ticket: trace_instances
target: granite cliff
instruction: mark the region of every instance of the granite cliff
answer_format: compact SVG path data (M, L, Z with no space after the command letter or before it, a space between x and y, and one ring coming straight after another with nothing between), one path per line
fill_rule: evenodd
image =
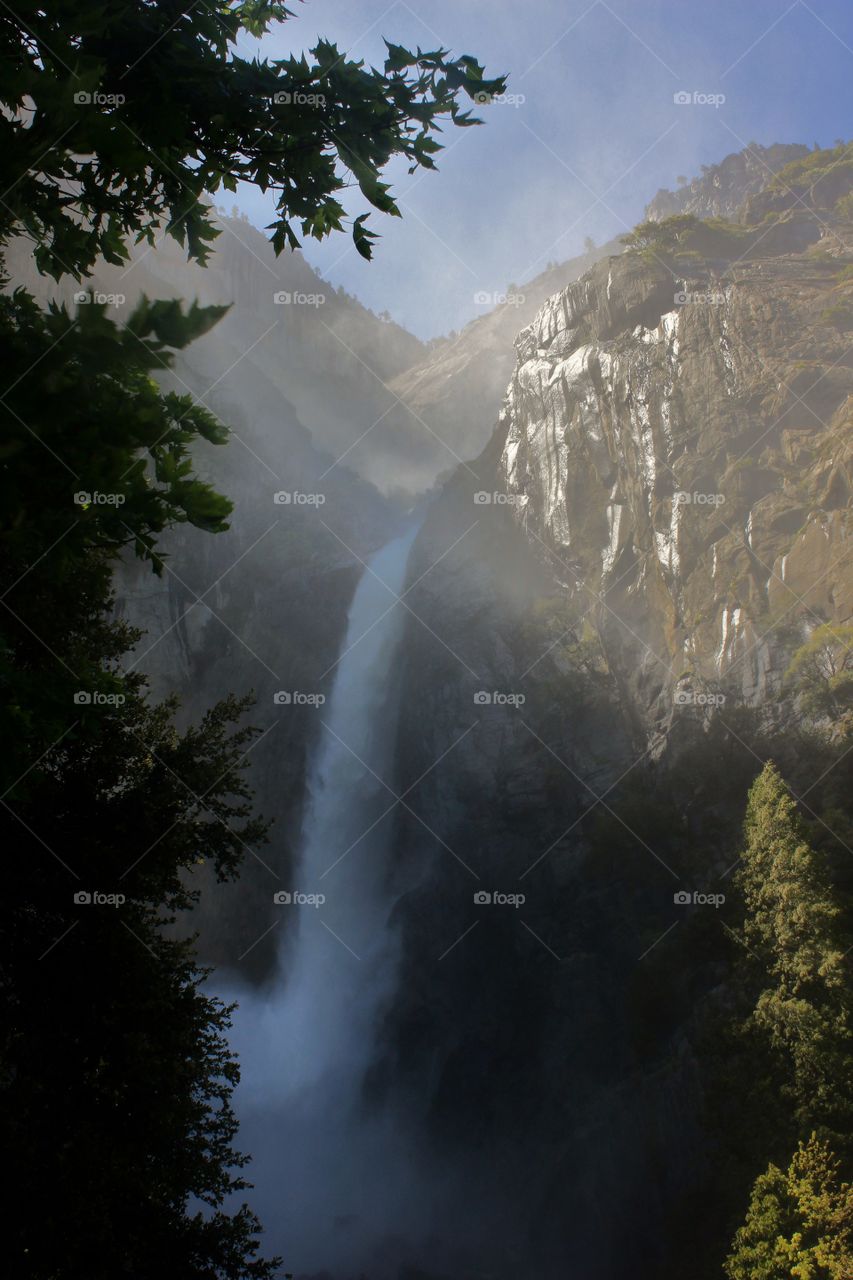
M818 622L845 622L853 609L849 535L851 396L853 390L844 305L851 291L845 270L851 226L823 230L814 224L814 245L806 252L745 257L735 262L706 261L674 276L659 262L630 253L594 269L582 282L550 300L518 341L518 363L501 418L503 441L496 481L514 500L511 508L529 538L564 562L566 590L593 599L591 611L612 667L651 726L665 731L680 690L713 690L754 704L777 699L793 643Z
M748 197L763 191L769 180L788 164L809 154L809 148L800 144L774 144L766 147L754 142L741 151L730 154L717 164L703 167L699 176L683 183L674 191L660 189L646 207L646 218L657 221L673 215L687 213L703 218L718 217L737 220Z

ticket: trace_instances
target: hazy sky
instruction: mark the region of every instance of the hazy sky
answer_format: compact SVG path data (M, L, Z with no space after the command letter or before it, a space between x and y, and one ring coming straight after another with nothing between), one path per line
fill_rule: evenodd
M329 279L424 337L458 328L484 309L475 297L533 277L551 260L561 261L578 253L587 234L601 241L633 226L655 191L755 140L831 144L837 136L849 137L853 76L853 4L848 0L469 0L295 0L296 16L267 36L262 45L270 56L310 47L319 34L375 66L385 57L382 36L399 43L475 53L491 73L509 72L509 92L520 100L484 108L482 128L448 131L438 173L407 174L403 165L393 171L393 185L404 215L402 221L375 215L370 222L382 235L372 264L363 263L345 236L305 246L306 257ZM271 221L271 205L254 190L240 192L239 202L256 226ZM679 90L726 97L723 105L674 103Z

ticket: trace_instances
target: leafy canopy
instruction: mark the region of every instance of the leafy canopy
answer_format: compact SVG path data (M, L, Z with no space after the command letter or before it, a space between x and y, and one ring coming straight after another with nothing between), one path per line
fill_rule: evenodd
M202 264L217 233L205 197L245 182L275 194L276 218L269 228L275 252L298 245L297 232L319 239L342 228L345 214L339 194L353 183L374 209L399 217L398 205L380 174L393 156L405 157L411 169L434 168L442 122L465 127L480 121L460 106L459 93L479 103L504 90L504 78L488 79L475 57L389 45L384 69L368 68L323 39L306 55L271 60L237 53L241 33L257 37L292 14L277 0L206 0L188 7L183 0L104 0L100 3L54 0L48 5L21 0L5 10L0 36L4 73L0 94L0 151L7 176L0 211L0 246L21 229L32 238L38 268L55 276L86 274L99 255L114 265L128 259L127 237L152 243L161 225ZM351 231L357 251L369 259L375 233L366 226L367 213L355 217Z
M813 714L829 717L835 725L847 721L853 708L853 625L824 624L816 628L809 640L795 652L785 677L794 692L802 696L804 709Z

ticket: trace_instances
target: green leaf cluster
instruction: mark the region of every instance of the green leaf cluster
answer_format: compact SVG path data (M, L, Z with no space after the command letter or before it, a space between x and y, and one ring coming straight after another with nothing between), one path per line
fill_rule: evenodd
M323 39L309 53L275 60L243 57L236 49L242 31L257 36L290 15L285 5L269 0L207 0L188 9L178 0L104 0L99 4L57 0L46 6L22 0L6 12L0 31L4 75L0 89L0 152L7 175L0 217L0 245L21 231L31 238L37 266L55 276L85 274L99 257L112 264L126 261L130 240L152 242L161 226L199 262L206 262L217 234L208 200L221 190L235 191L241 181L275 194L276 218L269 228L275 252L299 245L298 233L320 239L342 228L345 214L340 194L354 182L373 209L399 216L399 209L381 173L394 155L407 159L411 170L434 167L442 123L465 127L480 122L459 99L482 101L504 89L504 78L488 79L475 57L389 44L384 69L369 68ZM354 244L363 257L370 257L372 237L361 215L353 225Z

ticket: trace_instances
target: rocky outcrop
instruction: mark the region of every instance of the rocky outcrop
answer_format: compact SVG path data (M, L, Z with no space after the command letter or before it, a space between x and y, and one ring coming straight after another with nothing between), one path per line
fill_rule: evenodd
M482 295L490 310L464 327L460 333L433 343L414 364L389 381L390 390L400 397L401 404L389 414L389 420L407 431L419 420L423 433L437 444L438 470L447 475L462 460L470 462L477 457L490 437L514 363L513 344L517 332L533 322L539 309L553 296L579 278L597 262L621 252L620 240L614 240L547 270L528 283L508 288L505 298ZM646 217L657 222L675 213L690 213L701 218L737 218L749 197L758 195L784 166L811 153L800 144L778 144L764 148L755 142L743 151L732 154L674 192L660 190L646 209ZM420 470L423 488L433 481L424 468Z
M648 220L659 221L676 214L691 214L700 218L737 219L748 198L763 191L772 177L788 164L809 154L809 148L799 144L776 144L766 147L752 142L746 149L726 156L719 164L703 167L702 174L674 190L660 189L647 207L645 215Z
M821 621L845 622L853 610L853 569L848 516L853 383L848 334L833 310L851 293L835 234L827 235L812 252L693 267L690 275L671 274L661 262L631 254L598 266L581 281L550 300L517 342L518 362L501 418L502 445L497 484L513 497L515 518L533 542L562 561L565 590L588 601L611 666L652 729L664 732L684 701L708 691L755 704L777 698L792 646Z
M489 439L513 366L513 340L519 329L530 322L547 298L582 274L599 259L619 250L618 242L613 241L559 265L550 267L530 282L508 288L506 295L476 294L485 313L468 324L459 334L434 342L418 361L390 381L389 387L400 399L400 405L391 416L398 424L420 422L422 432L437 445L438 470L446 476L461 462L476 459ZM422 471L422 487L428 487L435 476Z

